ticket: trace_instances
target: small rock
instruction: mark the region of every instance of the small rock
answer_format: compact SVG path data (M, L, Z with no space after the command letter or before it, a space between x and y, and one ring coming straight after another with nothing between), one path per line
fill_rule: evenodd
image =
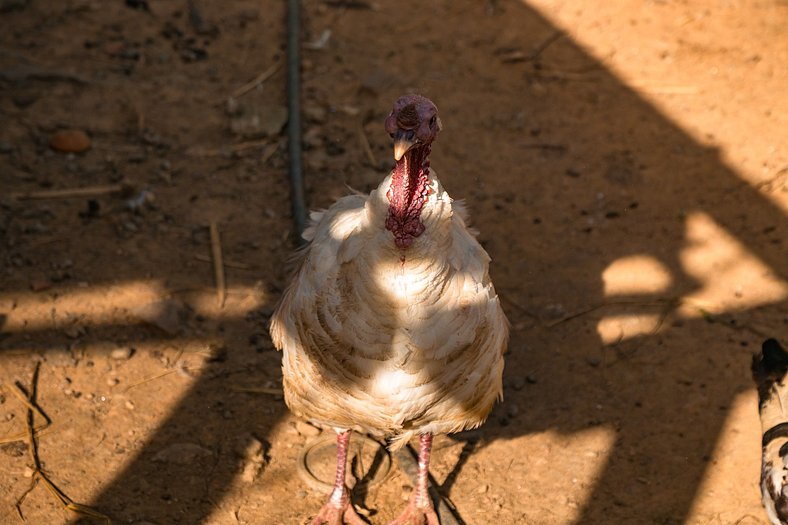
M561 304L550 304L545 307L544 313L544 317L547 319L563 319L566 315L566 311Z
M321 124L325 122L327 116L327 112L325 108L318 106L308 105L310 106L305 106L303 111L306 118L308 120L315 123Z
M26 478L33 478L31 477L35 474L34 470L27 466L26 466L23 472L23 476Z
M586 358L586 362L591 366L593 367L597 367L601 364L601 360L600 358L595 356L591 356L591 357Z
M134 353L134 348L128 347L120 347L112 350L110 354L110 358L117 360L128 360Z
M304 134L302 139L305 146L309 149L316 149L321 148L324 142L322 134L323 134L323 128L314 126L316 127L310 127Z
M86 329L84 326L73 324L66 328L64 332L66 336L72 339L77 339L82 335L86 333Z
M288 112L286 106L256 104L243 101L237 101L233 108L228 108L232 114L230 122L230 128L232 132L249 138L277 136L288 121Z
M106 381L107 385L110 386L115 386L119 383L119 379L115 377L108 377Z
M477 488L476 493L482 495L480 494L484 494L488 491L489 487L488 485L484 484L482 484Z
M68 129L56 132L50 139L49 145L54 150L63 153L81 153L87 151L91 146L91 139L83 130Z
M212 456L213 452L210 450L193 443L176 443L160 451L153 457L153 461L158 462L171 463L185 465L199 458Z
M30 282L30 289L34 292L39 292L44 291L52 287L52 282L46 279L36 279Z
M302 436L307 437L315 437L321 433L321 429L318 428L306 422L300 420L295 423L295 428L298 433Z
M518 377L513 378L511 384L512 388L517 391L521 390L525 385L526 383L526 379L521 376L516 376Z
M241 475L241 480L245 483L253 483L259 476L262 471L264 465L262 463L252 462L251 461L245 464Z
M135 407L134 403L128 400L125 403L125 407L129 410L134 410L135 408Z

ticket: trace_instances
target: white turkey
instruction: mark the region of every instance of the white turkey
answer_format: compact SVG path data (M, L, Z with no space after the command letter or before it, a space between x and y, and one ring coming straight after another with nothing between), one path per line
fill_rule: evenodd
M768 339L763 343L761 354L754 357L752 369L754 378L758 386L759 409L762 431L762 460L760 484L763 504L770 520L775 525L788 525L788 385L785 380L788 369L788 354L775 339Z
M393 450L419 434L419 479L406 508L390 525L439 524L427 490L428 468L433 435L462 431L481 425L502 393L503 354L508 341L508 324L488 274L489 257L468 227L466 209L445 192L429 164L430 147L441 127L435 104L421 95L405 95L397 100L384 126L394 141L395 168L370 195L353 194L339 199L326 211L312 213L300 266L271 320L271 336L277 348L283 350L283 379L286 404L296 415L337 432L337 464L334 490L312 524L364 524L353 508L344 480L350 430L388 438Z

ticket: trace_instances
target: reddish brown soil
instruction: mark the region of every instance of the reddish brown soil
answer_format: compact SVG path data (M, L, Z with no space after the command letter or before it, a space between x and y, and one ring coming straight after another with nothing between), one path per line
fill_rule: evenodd
M478 432L437 439L431 472L466 524L766 524L757 489L760 432L748 362L766 336L788 339L788 182L786 82L788 5L781 1L473 2L331 2L303 1L303 109L307 196L310 207L325 207L351 187L365 192L379 183L393 160L382 122L396 96L415 89L437 102L445 129L433 148L433 165L451 196L467 200L483 243L493 258L492 274L513 327L505 377L505 399ZM25 432L25 407L14 394L16 381L28 390L38 363L37 402L53 423L38 437L42 469L65 494L125 524L306 524L325 498L298 477L295 459L315 431L292 418L278 395L281 361L267 334L267 321L287 278L293 246L283 120L286 78L282 66L259 86L228 101L239 88L284 59L284 2L241 0L230 2L196 1L203 21L191 21L187 1L0 0L0 348L0 524L20 522L14 504L30 486L33 466L23 442L11 438ZM411 481L395 466L385 482L353 496L375 525L393 518L404 505ZM28 524L102 523L68 511L40 484L20 506ZM132 184L131 194L24 200L19 193L120 184ZM227 299L220 308L214 286L208 225L217 222L226 261ZM87 132L92 146L84 153L63 153L51 137L65 128ZM370 143L372 163L362 147L362 133Z

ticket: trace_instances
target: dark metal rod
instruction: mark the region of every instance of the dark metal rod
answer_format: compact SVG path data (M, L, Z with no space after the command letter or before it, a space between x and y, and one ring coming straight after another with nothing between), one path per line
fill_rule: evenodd
M289 0L287 16L287 82L288 106L288 139L289 171L291 186L291 196L294 225L299 238L305 228L307 214L304 191L302 162L300 107L300 60L299 56L300 36L300 29L299 0Z

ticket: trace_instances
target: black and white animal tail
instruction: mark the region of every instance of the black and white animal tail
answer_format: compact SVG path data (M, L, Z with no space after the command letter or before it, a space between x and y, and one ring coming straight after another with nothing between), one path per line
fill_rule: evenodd
M762 461L760 485L763 504L770 521L775 525L788 525L788 384L785 379L788 372L788 353L776 339L768 339L762 345L761 353L753 357L752 372L758 388L759 408L762 430Z

